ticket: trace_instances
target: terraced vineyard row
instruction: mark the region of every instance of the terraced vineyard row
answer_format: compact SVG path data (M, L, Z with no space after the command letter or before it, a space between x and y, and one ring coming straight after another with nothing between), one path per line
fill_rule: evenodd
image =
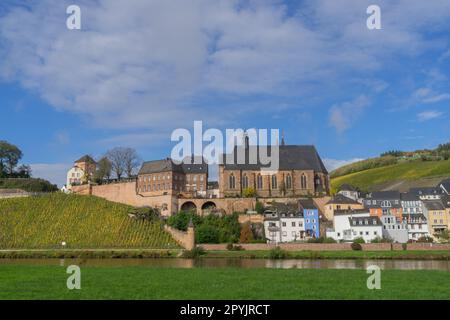
M46 249L62 247L62 242L66 243L66 248L174 248L178 246L169 234L164 231L161 224L131 219L127 214L131 207L125 205L114 203L95 197L68 195L57 193L49 195L38 197L7 199L0 200L0 249L13 249L24 248L28 249L39 248Z

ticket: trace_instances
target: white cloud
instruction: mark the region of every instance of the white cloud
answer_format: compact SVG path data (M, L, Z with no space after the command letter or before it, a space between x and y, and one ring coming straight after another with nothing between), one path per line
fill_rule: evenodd
M442 116L444 114L441 112L433 110L428 110L430 111L425 111L418 113L417 118L419 122L423 122L438 118Z
M330 172L336 169L345 165L353 163L358 161L365 160L361 158L357 158L345 160L332 159L326 158L324 159L323 160L324 164L328 171Z
M66 182L67 172L72 166L72 164L59 163L53 164L44 164L31 164L32 176L35 178L41 178L49 181L54 184L56 184L61 188Z
M98 127L121 128L151 128L159 132L169 126L183 126L195 119L202 119L207 115L211 122L232 121L233 110L220 106L202 105L201 98L208 94L242 97L252 94L277 95L286 94L302 96L306 87L322 91L325 84L348 81L350 77L368 78L392 58L415 55L435 45L421 34L425 26L434 30L447 30L450 13L449 1L440 0L421 2L381 0L383 30L372 32L365 27L367 7L372 1L351 0L331 1L320 0L308 1L300 6L299 11L289 16L285 7L279 1L199 0L188 1L106 0L91 1L83 0L76 1L82 10L82 31L66 30L64 18L65 9L72 1L43 0L29 3L29 8L15 7L0 19L0 75L7 80L20 82L24 87L37 92L45 100L56 108L80 114ZM384 83L379 81L374 90L385 90Z
M363 112L370 104L370 100L366 96L362 95L352 101L345 102L341 104L334 105L330 108L329 115L329 122L331 126L335 128L338 133L342 133L349 129L360 116Z

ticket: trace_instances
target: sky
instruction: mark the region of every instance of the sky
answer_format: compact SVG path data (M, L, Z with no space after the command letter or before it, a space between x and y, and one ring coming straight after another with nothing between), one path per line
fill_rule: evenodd
M141 0L43 0L39 1L1 0L0 5L0 140L6 140L20 147L25 155L21 162L32 165L33 175L63 185L67 171L76 159L85 154L101 157L108 149L118 146L134 147L144 161L168 157L176 143L170 140L172 130L179 128L193 129L193 120L202 120L205 128L281 129L287 144L314 144L330 170L346 163L378 155L387 150L411 150L434 147L449 140L450 70L450 1L322 0L291 1L271 0L190 0L153 1ZM73 3L81 8L81 30L68 30L66 8ZM381 10L381 30L369 30L366 26L368 5L377 4Z

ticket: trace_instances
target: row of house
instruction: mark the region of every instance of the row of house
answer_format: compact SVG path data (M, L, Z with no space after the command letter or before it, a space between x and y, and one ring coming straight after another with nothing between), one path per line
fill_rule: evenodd
M327 230L327 236L342 241L351 241L358 237L363 237L367 242L379 237L388 238L396 242L404 243L409 240L416 241L425 237L433 237L444 230L450 229L450 178L439 183L436 187L418 188L411 188L408 192L388 191L374 192L363 195L350 185L342 185L340 192L326 204L324 212L326 218L333 222L333 229Z
M268 243L274 243L302 241L307 239L320 237L320 218L319 211L312 199L303 199L295 203L274 203L264 211L264 226L266 238Z

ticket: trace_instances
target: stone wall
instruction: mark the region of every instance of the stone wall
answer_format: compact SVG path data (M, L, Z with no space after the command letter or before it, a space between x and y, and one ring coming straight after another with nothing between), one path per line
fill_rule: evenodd
M188 231L186 232L181 231L166 225L165 224L164 229L168 232L172 235L172 236L181 246L187 250L192 250L195 246L195 233L193 228L188 228Z
M240 244L246 250L270 250L278 246L284 250L291 251L337 251L352 250L350 243L327 244L305 243L284 243L279 245L267 244ZM403 250L402 244L392 244L392 248L390 243L381 243L379 244L361 244L363 251L386 251L397 250L395 251ZM407 250L450 250L450 244L407 244ZM226 244L199 244L206 250L226 250Z
M249 223L264 223L264 216L262 215L257 214L253 215L247 214L241 214L240 216L239 214L238 220L240 224Z

